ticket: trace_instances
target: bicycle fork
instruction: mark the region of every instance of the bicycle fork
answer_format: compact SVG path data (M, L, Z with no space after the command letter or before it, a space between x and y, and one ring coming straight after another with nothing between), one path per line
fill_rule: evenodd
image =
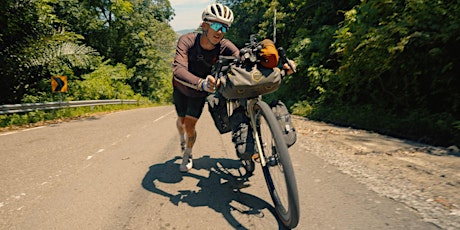
M259 155L260 162L263 168L264 167L265 167L267 163L266 160L262 146L261 140L260 140L258 131L257 127L257 123L253 107L254 107L258 100L252 99L248 100L247 109L248 114L249 114L251 126L252 126L252 132L256 145L257 150Z

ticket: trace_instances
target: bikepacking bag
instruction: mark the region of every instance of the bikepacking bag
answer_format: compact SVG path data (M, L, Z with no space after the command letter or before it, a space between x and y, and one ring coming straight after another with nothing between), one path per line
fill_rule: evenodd
M278 66L279 58L278 50L277 49L273 41L269 39L265 39L260 43L262 47L262 48L259 55L261 65L267 68L274 68Z
M270 104L270 106L277 119L280 124L281 128L282 129L284 138L288 147L293 146L296 141L297 137L295 129L293 126L291 116L287 108L283 102L279 100L273 100Z
M208 109L214 121L214 123L220 134L223 134L231 131L230 121L229 119L227 107L227 103L226 99L222 97L223 96L219 93L212 93L214 94L210 94L207 98L208 104Z
M219 89L220 92L225 98L230 99L251 98L276 91L281 83L281 74L279 68L266 68L257 64L242 66L244 65L230 64L227 74L221 77L221 86Z
M235 109L230 117L230 123L232 131L232 141L235 145L235 149L237 154L239 158L246 160L250 159L253 154L255 150L254 148L255 144L251 126L250 127L250 122L249 118L245 115L245 111L240 107Z

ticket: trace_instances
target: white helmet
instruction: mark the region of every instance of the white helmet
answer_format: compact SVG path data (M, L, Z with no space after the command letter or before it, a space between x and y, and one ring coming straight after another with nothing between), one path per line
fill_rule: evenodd
M233 13L230 8L219 3L214 3L209 5L205 8L205 9L202 14L202 20L205 21L214 21L222 23L230 27L234 19Z

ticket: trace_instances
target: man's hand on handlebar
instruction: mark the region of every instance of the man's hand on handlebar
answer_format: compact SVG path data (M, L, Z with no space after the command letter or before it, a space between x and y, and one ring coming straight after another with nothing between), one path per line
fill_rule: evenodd
M283 66L283 70L285 70L285 74L288 75L289 75L296 72L296 66L295 62L287 58L285 51L282 47L278 47L278 52L282 63L284 63Z
M290 60L288 60L289 64L287 63L286 62L283 66L284 71L285 69L286 75L290 75L294 73L296 68L296 65L294 61ZM292 67L294 69L291 69L291 65Z
M215 81L217 80L211 75L208 75L201 83L201 89L204 91L211 92L215 92L217 88L220 84L220 80Z

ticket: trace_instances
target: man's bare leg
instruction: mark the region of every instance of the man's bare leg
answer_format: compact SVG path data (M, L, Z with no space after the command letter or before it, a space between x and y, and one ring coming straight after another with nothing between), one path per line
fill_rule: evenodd
M180 166L180 171L182 172L186 172L190 170L193 166L192 157L192 149L196 140L196 132L195 127L198 120L199 119L190 116L186 116L183 120L183 125L185 132L185 143L186 143L183 156L183 161L181 165ZM182 124L179 121L178 124Z
M185 131L185 126L184 121L185 123L185 118L183 117L178 117L177 122L176 120L176 125L179 133L180 139L181 150L184 151L186 146Z

